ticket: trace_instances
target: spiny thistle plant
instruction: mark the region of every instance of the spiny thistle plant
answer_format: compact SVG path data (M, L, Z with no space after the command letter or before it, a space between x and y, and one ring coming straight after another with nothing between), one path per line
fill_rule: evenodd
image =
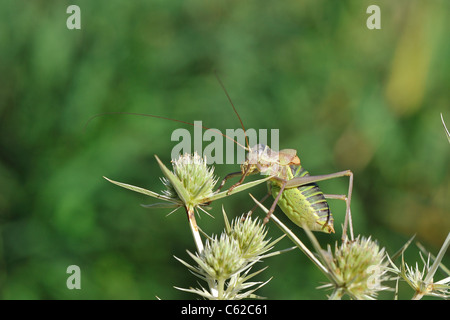
M194 215L199 210L207 213L204 208L212 202L267 181L272 176L239 185L231 191L212 191L217 182L213 167L208 167L205 159L195 154L184 154L172 162L174 171L171 171L155 156L164 176L161 180L166 188L161 194L131 185L104 178L117 185L156 198L165 202L143 206L147 208L173 208L173 212L181 207L185 208L197 251L193 253L187 251L194 263L190 264L179 258L174 257L180 262L194 275L207 283L208 287L190 288L176 288L183 291L196 294L207 299L232 299L259 298L254 292L269 282L271 278L264 282L252 281L253 277L265 270L266 267L251 273L251 269L263 259L294 248L271 252L272 248L281 238L271 241L266 239L268 229L257 219L252 219L247 215L237 218L230 223L223 209L225 228L220 236L208 236L204 245ZM390 290L395 291L395 299L398 295L398 281L404 281L414 290L413 299L420 299L425 296L433 296L443 298L450 298L450 272L442 263L443 256L450 244L450 232L436 258L429 254L427 260L421 255L424 266L421 270L416 262L415 269L406 263L403 254L413 239L409 240L396 254L389 256L383 247L369 237L360 236L348 238L343 234L341 243L335 242L333 251L330 244L324 251L312 232L306 226L302 226L311 243L314 253L287 227L272 213L271 219L330 281L318 288L332 289L329 299L340 299L344 297L352 299L377 299L379 291ZM441 268L448 276L434 283L436 271ZM270 211L250 195L259 207L267 214ZM396 281L395 288L387 286L386 282ZM401 255L401 262L399 266L395 264L395 259Z
M396 266L389 258L391 268L386 268L400 279L406 282L414 291L413 300L418 300L427 295L446 299L450 298L450 273L448 269L440 263L450 243L450 232L434 261L432 265L430 265L432 256L429 252L426 261L420 252L420 256L424 267L421 269L416 261L415 267L409 266L405 261L402 252L402 259L400 267ZM440 266L448 276L445 278L438 281L434 282L434 275Z
M379 291L388 289L389 288L380 284L387 279L385 275L386 271L384 262L385 254L385 250L379 248L378 244L370 239L358 236L355 240L344 240L340 245L336 242L334 255L329 245L327 251L323 250L312 232L304 224L303 228L310 239L316 251L315 256L292 231L287 228L275 215L272 215L272 219L275 223L296 245L327 277L331 282L318 288L332 288L333 292L328 299L341 299L345 294L354 299L374 299ZM253 200L267 213L269 210L265 207L252 196Z
M265 239L267 232L264 226L258 219L252 219L244 214L241 218L236 218L230 226L224 210L225 230L219 238L215 236L207 240L203 253L194 255L188 251L188 253L198 266L193 266L178 258L177 259L187 267L195 275L209 284L214 284L216 290L209 291L202 287L197 289L191 288L188 289L176 288L184 291L194 293L211 300L234 300L248 298L259 298L253 293L258 289L269 282L270 279L265 282L249 282L250 279L267 268L265 268L250 274L251 268L257 263L270 256L281 253L281 251L268 253L273 247L283 236L271 242Z
M388 279L385 275L387 271L384 267L385 250L380 248L376 242L368 238L358 236L354 241L345 241L339 245L336 241L334 255L329 244L327 252L322 254L332 275L333 282L321 287L326 288L333 288L333 292L329 299L339 299L345 294L355 299L361 300L372 299L376 298L379 291L388 289L389 288L380 284Z
M213 173L215 168L208 168L206 164L206 159L202 158L196 152L192 155L188 154L182 155L176 160L172 160L173 168L173 172L166 167L156 155L154 155L164 175L161 179L166 188L161 194L139 187L112 180L104 177L108 181L124 188L156 198L165 202L141 206L152 209L163 208L175 208L170 214L182 207L185 208L190 226L198 252L203 251L203 245L195 218L195 213L198 209L206 212L203 207L211 202L225 197L252 187L268 180L268 178L258 180L241 185L231 192L224 191L216 193L212 190L217 181Z
M195 153L182 155L177 159L172 161L174 171L171 171L155 156L158 163L164 175L161 179L166 188L161 194L142 188L112 180L105 177L110 182L122 187L156 198L165 202L143 206L147 208L175 208L172 212L183 206L186 210L189 223L197 250L196 256L188 252L194 260L198 263L199 267L195 268L177 258L193 272L208 283L209 291L205 290L185 289L211 299L241 299L247 297L254 297L252 293L266 283L246 282L258 273L248 274L252 265L260 260L263 254L270 250L276 241L268 245L264 239L266 233L263 228L259 228L254 224L249 222L233 223L233 227L228 229L219 239L216 237L208 239L204 247L195 218L195 213L197 209L207 213L202 207L213 201L246 189L266 181L267 178L243 184L230 193L226 191L216 193L212 191L218 179L214 176L214 168L209 168L206 163L206 159ZM256 285L260 285L247 292L242 291ZM225 291L225 280L227 282Z

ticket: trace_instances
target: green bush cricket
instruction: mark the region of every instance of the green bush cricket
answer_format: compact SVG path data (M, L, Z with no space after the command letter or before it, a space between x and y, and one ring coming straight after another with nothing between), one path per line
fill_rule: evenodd
M346 201L346 214L343 229L342 239L347 240L347 226L350 225L350 240L354 239L352 226L350 205L353 186L353 172L348 170L323 175L311 176L301 165L295 149L285 149L277 152L262 144L250 148L247 140L247 159L241 166L241 171L228 174L222 181L217 191L223 187L227 180L233 177L241 176L240 180L228 189L228 193L244 181L245 177L251 174L259 173L273 177L268 181L269 192L260 202L265 201L271 194L275 199L264 221L267 223L277 204L291 221L301 227L305 226L310 230L328 233L334 233L333 218L326 199L338 199ZM315 182L337 178L349 176L349 186L347 195L324 194L319 188ZM216 73L217 78L241 124L243 131L245 132L244 125L225 87Z

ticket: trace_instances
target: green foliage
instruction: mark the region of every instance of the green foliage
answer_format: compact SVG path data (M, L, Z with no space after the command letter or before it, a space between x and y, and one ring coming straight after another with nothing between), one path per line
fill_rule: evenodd
M205 126L223 130L240 126L213 73L217 69L247 128L280 128L280 147L297 149L303 165L314 175L350 169L355 173L352 207L354 229L383 243L388 253L395 251L413 234L432 252L438 251L449 231L450 152L439 114L450 120L450 65L448 39L450 2L444 0L376 1L381 8L382 30L368 30L365 23L368 2L356 0L338 1L271 1L262 6L260 1L170 1L80 0L82 30L67 30L66 1L0 1L0 299L123 299L182 298L186 295L171 286L191 287L185 267L172 258L189 259L186 250L195 251L184 212L165 217L171 209L150 211L138 206L149 198L117 188L103 180L102 175L151 190L164 190L154 153L160 155L162 163L168 163L174 143L169 139L173 130L181 126L193 132L193 128L165 120L123 115L98 117L83 127L93 115L104 112L132 112L156 114L186 121L201 120ZM323 291L313 289L326 279L308 260L289 253L269 259L270 270L284 270L257 293L275 299L324 298ZM229 216L235 217L253 206L245 191L222 200ZM81 267L82 290L68 290L65 285L67 266L74 264ZM208 234L221 232L219 205L210 213L217 218L202 217L201 225ZM320 183L324 193L344 194L348 186L346 180ZM345 209L342 203L330 203L337 227L343 222ZM237 165L216 166L215 175L221 178L227 173L239 170ZM261 185L250 191L259 199L267 190ZM318 235L319 242L329 243L338 236ZM268 236L275 238L281 234L272 227ZM291 228L297 228L277 213ZM279 243L290 245L288 238ZM299 236L307 239L300 229Z

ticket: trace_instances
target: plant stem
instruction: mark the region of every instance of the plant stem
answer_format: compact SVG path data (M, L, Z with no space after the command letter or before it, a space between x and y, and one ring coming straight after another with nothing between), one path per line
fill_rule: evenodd
M411 300L421 300L424 295L422 292L416 291L414 295Z
M271 217L274 222L294 243L314 264L326 274L328 274L328 271L323 265L315 256L290 229L286 226L273 214L272 213Z
M190 227L199 256L202 252L203 252L204 248L200 235L196 221L195 216L194 209L191 207L186 207L187 214Z
M201 255L204 249L204 248L196 221L195 216L195 212L193 207L184 207L186 208L189 224L194 240L197 249L198 255ZM213 279L207 279L207 282L210 289L211 294L215 297L218 297L218 294L217 285Z
M444 242L433 264L430 268L424 280L425 283L431 283L434 276L438 268L447 249L450 245L450 231Z
M335 289L334 289L333 293L330 295L329 300L341 300L342 296L343 298L344 292L341 288L337 288Z
M286 226L272 213L271 218L274 223L282 230L307 257L320 269L331 282L336 285L340 282L336 279L336 275L331 271L330 262L324 257L323 252L317 240L309 229L305 225L303 228L306 233L307 234L316 250L317 254L322 258L322 262L316 258L316 257L303 243L290 229ZM266 208L257 200L250 194L249 195L261 209L267 214L270 211Z
M225 281L226 280L220 279L218 280L218 284L217 286L218 288L217 293L218 291L217 296L217 297L219 300L223 300L224 287Z

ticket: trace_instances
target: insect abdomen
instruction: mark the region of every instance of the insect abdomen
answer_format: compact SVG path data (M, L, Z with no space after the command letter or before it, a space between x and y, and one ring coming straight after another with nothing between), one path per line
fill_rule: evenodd
M278 202L278 205L287 216L296 224L301 227L304 223L310 230L328 233L334 232L333 223L333 219L327 202L323 193L315 183L312 183L298 187L285 189ZM300 166L291 166L292 178L307 176L310 174ZM278 195L280 188L276 183L272 183L272 194L274 198Z

